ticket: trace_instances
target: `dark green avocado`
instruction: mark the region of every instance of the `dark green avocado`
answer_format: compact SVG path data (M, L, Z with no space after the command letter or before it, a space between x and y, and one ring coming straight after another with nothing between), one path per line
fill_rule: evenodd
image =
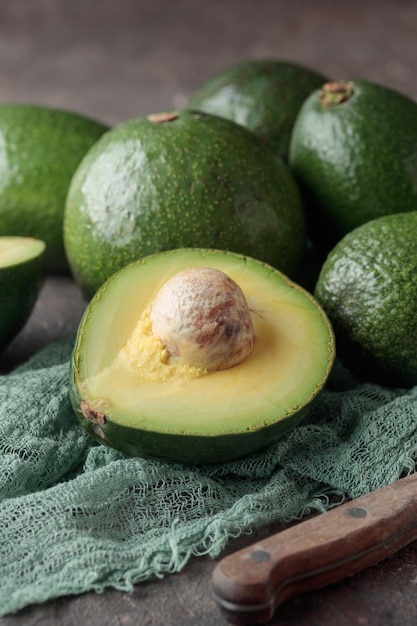
M310 68L288 61L269 59L249 60L227 67L208 80L192 97L187 108L204 111L233 121L251 130L277 154L287 161L290 137L296 116L304 100L315 90L328 80L324 75Z
M289 165L303 192L310 236L319 246L323 243L327 251L346 233L367 221L389 214L417 210L417 103L405 95L387 87L364 80L329 82L311 94L304 103L297 117L292 134L289 157Z
M299 191L287 165L268 150L252 132L230 121L199 112L182 111L151 115L127 121L104 135L88 152L74 175L68 194L64 220L64 237L66 253L74 275L88 298L112 275L129 262L156 252L185 247L205 247L229 250L258 258L291 275L299 262L305 242L305 219Z
M71 177L88 148L107 130L107 126L97 121L75 113L49 107L21 104L6 104L0 106L0 178L2 182L0 189L0 235L30 236L42 240L46 243L46 260L48 269L52 271L69 270L64 253L62 229L65 200Z
M270 444L300 422L325 384L334 360L334 340L332 328L324 312L311 295L274 268L256 260L229 252L193 248L174 250L149 256L124 267L101 286L88 304L79 328L72 356L69 385L71 402L79 421L95 439L126 454L198 465L224 462L244 456ZM235 365L222 369L207 370L191 366L187 360L189 352L182 358L174 353L153 333L152 314L158 294L168 281L183 272L203 268L221 272L241 288L250 312L255 338L252 350ZM205 313L210 303L202 301L199 310L211 324L210 342L204 347L210 349L220 336L228 342L232 329L223 321L229 319L228 307L220 309L217 305ZM186 291L185 307L188 311L192 292L191 305L198 307L196 292ZM199 349L203 346L201 332L195 342Z
M331 321L336 335L338 355L365 380L371 380L384 384L409 387L417 384L417 210L404 213L397 213L374 219L356 228L344 236L331 251L322 267L315 290L315 295Z

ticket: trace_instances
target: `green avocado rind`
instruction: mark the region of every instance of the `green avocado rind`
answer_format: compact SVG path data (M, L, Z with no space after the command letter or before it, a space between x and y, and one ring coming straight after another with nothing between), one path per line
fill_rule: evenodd
M90 435L99 442L119 450L129 456L137 456L198 465L221 463L243 457L271 444L301 422L312 408L317 397L323 388L330 373L335 355L334 334L327 316L310 293L298 286L276 269L257 260L233 253L217 250L185 249L165 252L149 256L122 268L100 287L90 301L79 326L70 364L69 383L70 401L77 419ZM323 343L320 363L314 373L313 380L306 383L307 391L297 392L299 400L296 404L289 404L284 412L279 413L269 407L267 412L262 416L262 395L259 396L259 406L249 408L250 424L239 421L239 426L233 426L225 419L224 428L211 428L209 423L203 423L204 429L188 431L186 427L148 426L141 427L141 419L134 427L127 416L125 425L119 417L114 420L111 409L106 416L98 410L92 412L88 419L82 408L82 402L96 400L85 395L84 376L86 367L85 342L94 319L94 311L102 305L107 295L122 277L141 269L144 265L163 262L169 267L170 261L179 255L191 259L198 259L198 265L210 264L210 259L221 258L232 264L240 263L250 267L251 271L269 274L272 281L276 280L297 291L299 296L315 317L318 335ZM102 319L114 319L115 310L113 306L107 316L101 313ZM96 368L98 356L94 353L93 361ZM139 404L138 413L142 410ZM200 411L205 412L203 405Z
M93 423L85 418L80 408L78 395L73 384L71 387L70 398L76 416L80 423L91 436L99 442L118 450L127 456L178 462L188 465L208 465L226 462L244 457L270 445L278 438L299 424L311 408L311 404L290 415L286 416L277 423L254 430L237 433L227 433L220 435L183 434L136 429L114 423L108 420L102 425Z
M333 326L336 338L338 355L363 379L393 386L409 387L417 383L417 211L383 216L360 226L345 235L331 251L322 267L314 292L316 298L326 312Z
M24 327L33 309L44 281L45 265L45 247L40 240L36 254L20 261L0 268L0 299L1 303L0 318L0 351L4 350Z
M352 94L339 103L327 104L323 101L322 90L317 90L308 97L300 109L292 132L289 155L289 165L299 185L304 197L309 233L312 239L320 244L326 242L329 250L345 233L370 220L393 213L417 210L417 103L406 95L387 87L363 80L341 81L352 88Z
M202 113L182 111L168 116L169 121L155 122L146 117L129 120L105 134L86 154L74 176L68 193L64 221L64 238L66 253L74 276L88 298L116 271L136 259L165 250L188 247L205 247L229 250L258 258L291 275L299 263L305 243L305 217L299 190L286 164L275 156L248 130L230 121Z
M101 136L109 127L101 122L73 112L38 105L20 104L6 104L0 106L0 177L2 181L0 193L0 235L30 236L45 241L47 246L46 257L47 268L53 271L64 271L68 269L63 244L63 216L67 191L73 174L85 153Z
M199 110L228 119L246 127L253 132L279 156L287 160L291 133L296 116L305 99L328 79L321 73L307 67L288 61L271 59L245 61L226 68L213 76L194 94L187 105L189 109Z

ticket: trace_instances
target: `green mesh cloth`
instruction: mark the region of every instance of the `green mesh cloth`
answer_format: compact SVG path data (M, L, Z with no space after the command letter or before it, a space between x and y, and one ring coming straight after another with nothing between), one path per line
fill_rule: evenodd
M65 341L51 345L13 373L0 377L0 615L11 613L31 603L38 603L57 596L113 587L129 591L135 583L181 570L191 555L219 555L230 538L274 522L294 520L311 511L323 511L336 501L361 495L386 484L414 470L414 455L417 448L417 388L406 391L359 383L337 362L326 390L322 393L307 419L279 442L249 458L212 467L188 468L182 465L124 457L120 453L93 443L77 423L69 404L67 384L71 342Z

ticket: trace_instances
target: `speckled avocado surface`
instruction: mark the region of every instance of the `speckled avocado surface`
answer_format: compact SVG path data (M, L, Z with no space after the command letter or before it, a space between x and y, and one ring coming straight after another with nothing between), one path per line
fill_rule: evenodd
M102 123L75 113L47 107L21 104L9 104L0 106L0 207L0 235L31 236L46 242L46 258L48 269L59 272L67 267L63 245L62 229L65 200L70 180L82 157L91 145L109 128Z
M322 267L315 290L315 295L331 320L335 332L339 356L348 362L354 370L366 380L373 380L384 384L410 387L417 383L417 210L379 217L364 224L345 235L331 251Z
M197 109L229 119L248 128L258 136L278 155L287 160L289 143L294 121L303 102L310 94L328 80L324 75L315 70L293 62L273 59L261 59L241 62L224 69L208 80L192 97L188 105L189 109Z
M230 250L260 259L291 275L297 265L303 250L305 238L305 220L299 190L288 168L281 159L277 158L249 131L230 121L202 113L183 111L149 116L127 121L104 135L88 152L74 175L67 198L64 223L64 237L66 253L73 273L86 295L90 296L115 272L132 261L147 255L176 248L203 247Z

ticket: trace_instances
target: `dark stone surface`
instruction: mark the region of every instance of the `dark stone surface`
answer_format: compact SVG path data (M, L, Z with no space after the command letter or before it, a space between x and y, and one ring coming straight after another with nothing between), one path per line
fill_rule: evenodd
M0 5L0 102L28 102L63 107L96 117L113 124L134 116L182 106L190 95L211 75L229 64L248 58L272 57L289 59L309 65L334 78L365 78L382 82L417 98L417 2L402 0L392 1L304 0L212 0L206 3L195 0L154 0L148 2L137 0L15 0ZM192 560L181 573L159 581L137 586L133 594L111 591L61 599L25 609L16 615L0 619L0 626L53 626L77 626L81 623L93 625L212 626L225 623L211 596L210 577L215 563L205 558ZM417 622L417 548L411 545L379 565L339 584L291 601L280 607L271 623L283 626L354 626L414 626ZM85 305L79 290L70 277L49 277L28 325L0 358L0 370L5 372L53 340L74 335ZM257 539L259 535L232 542L227 552ZM277 530L271 527L264 534Z

